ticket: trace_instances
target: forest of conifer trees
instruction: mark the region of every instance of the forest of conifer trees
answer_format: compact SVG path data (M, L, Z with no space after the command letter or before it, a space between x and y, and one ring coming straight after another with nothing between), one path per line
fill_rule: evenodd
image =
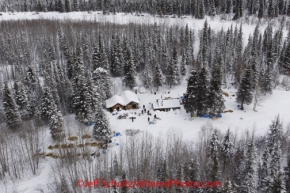
M37 20L0 21L0 132L0 179L6 188L8 181L20 180L29 175L38 175L47 160L34 154L39 149L44 149L45 133L49 129L49 143L65 143L65 139L70 136L70 124L77 128L80 134L86 134L87 125L94 124L92 140L107 142L112 138L112 129L105 112L105 100L114 95L112 79L121 80L123 87L133 90L139 80L146 89L156 91L164 85L170 89L181 84L185 77L187 83L182 103L187 114L199 116L210 113L221 113L226 108L222 88L230 85L237 90L236 101L243 111L245 105L254 103L254 111L260 98L270 96L280 83L279 78L290 76L290 41L289 22L284 16L290 16L290 2L283 0L225 0L193 0L177 1L173 0L115 1L76 0L72 1L53 0L23 1L11 0L9 4L4 1L0 2L0 10L16 12L39 11L56 11L60 12L83 11L101 11L105 14L119 12L161 15L189 15L202 20L205 16L230 15L234 20L251 15L268 19L266 28L261 28L262 22L256 23L254 32L245 38L244 33L245 27L242 22L238 22L227 29L216 30L211 28L206 18L202 30L194 30L188 26L157 24L132 24L124 25L108 22L35 19ZM223 181L223 187L212 189L193 189L176 187L152 189L142 188L113 188L115 192L166 192L265 193L290 193L290 125L277 116L270 120L267 134L257 137L254 131L245 130L241 137L230 127L225 134L208 122L199 130L197 141L183 141L181 133L173 131L162 138L156 138L147 132L125 139L118 150L99 155L91 152L91 148L84 146L81 150L81 157L76 147L56 150L61 158L49 163L51 168L50 181L44 186L34 187L38 192L94 192L79 188L76 182L81 179L132 180L149 179L153 181L165 181L171 179L182 181ZM279 24L271 22L275 16ZM101 149L107 150L106 144Z

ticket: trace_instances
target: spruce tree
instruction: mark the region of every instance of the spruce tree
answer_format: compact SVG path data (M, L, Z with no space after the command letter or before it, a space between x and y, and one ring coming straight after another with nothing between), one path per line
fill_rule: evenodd
M289 41L285 54L284 59L283 66L287 72L290 72L290 43Z
M127 46L127 53L124 68L124 77L123 81L125 85L131 89L135 86L136 82L135 77L135 65L133 61L133 57L132 57L130 49Z
M198 73L194 70L193 69L187 83L187 89L183 99L184 108L188 114L190 112L192 117L195 111L196 113L197 108L197 104L198 102L197 98L198 86Z
M74 100L73 98L74 105L76 112L76 119L81 122L84 123L89 123L92 121L93 113L92 107L90 104L91 97L89 94L89 89L86 80L82 79L81 78L78 82L77 87L77 92L74 93Z
M269 0L268 9L268 17L274 17L275 15L275 11L274 4L273 0Z
M37 107L39 103L41 91L38 78L33 66L28 66L28 68L26 72L26 75L23 81L28 98L29 104L31 105L32 115L34 116L38 116L38 109Z
M213 113L214 113L217 111L223 111L225 108L224 101L225 101L223 97L221 88L222 82L222 80L221 67L217 66L214 66L212 72L212 77L210 83L209 92L209 96L208 100L209 104L208 104Z
M286 186L285 189L286 187L286 192L289 193L290 191L290 156L288 156L287 162L285 167L284 168L284 181Z
M70 12L71 10L70 5L70 1L69 0L65 0L65 10L66 12Z
M41 116L44 122L45 121L47 124L51 120L51 116L53 112L57 109L57 107L54 100L51 89L47 86L45 86L43 90L44 90L43 93L41 100Z
M254 138L253 138L249 144L248 143L247 157L246 161L245 174L244 178L242 182L241 191L243 193L257 193L258 180L257 171L257 151Z
M219 145L218 132L216 128L213 132L209 141L209 157L208 170L209 176L210 181L217 181L220 179L221 173L220 168L219 153L218 148L219 150Z
M3 93L3 103L5 118L7 125L10 129L15 129L20 125L22 121L20 113L18 109L19 108L15 101L15 100L10 89L9 88L7 83L5 83Z
M216 14L215 0L211 0L210 2L209 15L210 16L215 16Z
M237 94L236 102L240 103L241 105L241 109L244 109L244 104L251 104L253 98L252 89L252 81L251 83L252 75L252 70L249 68L248 67L245 71L244 75L241 81Z
M269 168L269 158L270 154L269 149L267 146L262 156L262 165L260 171L260 176L259 189L264 192L266 192L270 191L269 189L270 185Z
M271 192L276 193L284 193L286 192L286 188L284 182L284 178L283 180L284 176L283 174L280 170L277 175L274 179L273 184L271 188Z
M92 63L93 71L100 67L100 56L99 47L98 49L97 45L94 46L94 51L92 57Z
M197 93L196 97L197 103L196 110L197 108L197 115L202 115L207 113L208 112L209 104L209 100L208 102L209 96L209 84L207 76L207 70L204 66L200 71L198 76L197 87Z
M154 80L153 79L154 83L155 88L156 86L157 92L158 90L158 89L161 85L162 87L162 74L159 64L157 64L156 67L155 71Z
M100 107L99 107L95 116L96 122L93 129L93 138L100 141L107 142L107 140L111 139L111 129L108 121L106 115Z
M49 124L50 126L50 132L53 140L61 140L65 137L63 129L63 118L60 112L56 109L52 112L52 113Z
M221 145L221 151L222 157L221 155L223 162L223 170L226 170L224 169L229 168L230 170L232 162L231 161L234 153L234 149L233 140L231 134L230 129L228 129L226 135L224 137L223 141Z
M145 69L142 73L142 81L145 88L150 88L152 86L152 81L156 81L154 79L155 77L152 78L152 71L150 69L149 65L146 65ZM156 83L154 82L153 82L154 85Z
M99 99L100 101L100 95L97 89L94 85L92 80L90 79L87 80L88 92L88 102L87 102L90 109L91 109L92 113L96 112L97 109L100 104Z
M263 18L264 16L264 0L259 0L259 7L258 14L258 18Z
M268 146L270 155L269 164L269 169L270 183L269 187L270 189L274 187L275 185L275 180L277 180L281 167L281 160L282 152L281 147L283 131L282 124L281 124L279 116L277 116L270 126L270 131L268 135Z
M260 89L261 93L265 94L264 95L268 94L272 94L272 79L271 75L270 68L268 65L266 68L266 72L264 72L262 71L260 75Z
M26 92L25 91L23 84L22 85L19 81L15 81L14 86L14 95L15 101L19 108L19 110L21 117L22 120L26 120L30 118L31 118L32 114L31 109Z
M186 62L187 59L184 52L182 54L182 58L180 72L181 75L184 76L186 75L186 70L187 60Z
M100 101L101 103L112 96L111 91L111 83L109 73L108 71L102 68L98 68L94 71L93 76L94 84L96 87L100 96Z

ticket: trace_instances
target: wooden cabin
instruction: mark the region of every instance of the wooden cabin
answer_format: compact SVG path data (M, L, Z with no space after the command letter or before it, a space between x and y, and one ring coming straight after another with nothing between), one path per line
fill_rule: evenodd
M112 112L115 110L117 110L118 111L122 109L123 110L138 109L139 107L140 101L138 97L134 92L130 91L127 90L122 92L121 96L117 95L112 96L111 98L106 100L106 107L108 111Z

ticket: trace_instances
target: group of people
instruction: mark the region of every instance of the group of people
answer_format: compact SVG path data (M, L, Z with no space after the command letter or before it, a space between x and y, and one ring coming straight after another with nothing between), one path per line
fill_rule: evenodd
M148 112L145 107L145 105L143 105L143 110L142 108L141 113L142 115L147 113L148 116L149 116L153 115L151 114L149 109ZM149 123L150 121L150 117L148 117L148 121ZM154 118L156 118L156 114L155 113ZM149 104L150 106L150 103Z

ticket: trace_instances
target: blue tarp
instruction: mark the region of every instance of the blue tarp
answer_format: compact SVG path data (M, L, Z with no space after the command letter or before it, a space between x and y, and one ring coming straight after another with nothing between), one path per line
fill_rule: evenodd
M117 143L116 142L116 146L119 146L121 144Z
M120 132L116 132L114 136L116 137L121 135L121 133Z
M199 115L200 118L213 118L213 115L210 115L207 114L203 115Z
M91 123L86 123L86 126L91 126L95 124L95 122L89 122Z
M222 115L220 114L216 114L217 117L222 118Z
M104 150L101 152L104 154L106 154L106 151Z

